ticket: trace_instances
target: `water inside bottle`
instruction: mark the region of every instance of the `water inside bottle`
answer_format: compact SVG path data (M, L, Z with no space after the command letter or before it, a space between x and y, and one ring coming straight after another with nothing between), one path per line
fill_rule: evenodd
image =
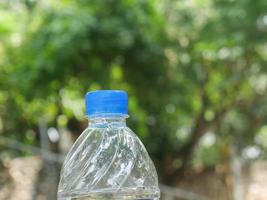
M83 197L79 198L69 198L64 200L115 200L115 197L114 199L104 198L96 198L86 197ZM137 198L139 199L135 198L119 198L121 199L116 198L116 200L158 200L154 198L154 199L143 199Z
M140 197L141 195L120 196L116 195L106 194L100 194L102 195L93 196L89 195L91 196L75 197L69 197L58 199L61 200L158 200L158 198L153 198L153 197L148 198L144 196L145 197Z

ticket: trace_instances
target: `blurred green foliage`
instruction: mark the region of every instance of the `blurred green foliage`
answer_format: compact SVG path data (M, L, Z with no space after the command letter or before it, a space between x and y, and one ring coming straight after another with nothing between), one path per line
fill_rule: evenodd
M38 145L38 120L45 118L51 126L59 127L67 126L72 119L80 123L85 122L84 115L83 97L87 91L99 89L122 89L128 91L130 98L129 106L131 117L128 124L140 135L156 164L163 180L169 181L192 167L212 167L229 159L231 145L235 145L240 153L248 147L257 146L263 153L266 146L266 119L267 107L266 100L267 78L267 0L254 1L246 0L191 0L169 1L139 0L102 0L98 1L80 0L42 1L28 0L22 1L14 0L0 3L0 134L15 138L26 143ZM2 153L7 150L1 147Z

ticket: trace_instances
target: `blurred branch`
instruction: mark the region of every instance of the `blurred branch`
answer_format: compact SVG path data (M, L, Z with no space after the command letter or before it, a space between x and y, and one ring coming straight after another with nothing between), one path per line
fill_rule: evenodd
M190 140L179 150L178 155L181 155L182 166L176 170L171 174L170 179L174 181L173 179L176 177L182 177L194 150L194 148L205 131L205 130L207 126L207 121L205 120L205 116L204 116L208 106L208 98L206 90L206 83L207 85L209 79L207 71L205 71L205 78L201 81L200 86L201 84L201 97L202 105L201 110L198 117L196 119L194 124L195 124L190 135L191 135L191 140ZM216 116L214 119L217 118Z
M27 145L21 142L5 137L0 136L0 145L1 145L20 151L27 152L29 151L34 154L43 156L44 160L45 159L53 162L62 163L64 159L64 156L57 154L54 153L40 148L29 145Z
M202 106L200 112L198 116L195 120L194 127L193 126L190 136L191 134L191 139L181 148L177 154L181 156L181 160L182 166L177 169L171 173L169 178L174 182L175 177L183 177L194 151L194 150L200 139L210 127L218 127L226 113L232 108L240 104L241 100L236 100L238 101L233 100L229 105L225 105L220 109L215 112L213 119L209 121L205 119L205 114L207 110L210 106L208 94L206 90L206 87L209 81L209 76L208 71L204 66L205 70L205 78L201 81L200 85L201 85L200 92L201 90L201 98ZM240 87L240 82L239 81L232 87L235 87L238 92L239 85Z

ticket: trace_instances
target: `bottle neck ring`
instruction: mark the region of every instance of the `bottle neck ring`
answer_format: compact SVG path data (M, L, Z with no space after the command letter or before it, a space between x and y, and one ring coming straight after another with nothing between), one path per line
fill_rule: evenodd
M99 117L90 117L88 118L89 122L88 126L90 127L88 128L116 128L125 127L126 125L126 118L129 116L103 116Z

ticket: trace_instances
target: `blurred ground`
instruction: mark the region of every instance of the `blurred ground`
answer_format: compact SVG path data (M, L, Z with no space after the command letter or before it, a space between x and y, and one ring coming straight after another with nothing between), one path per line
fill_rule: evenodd
M18 158L14 159L7 163L7 168L2 171L2 174L0 171L0 180L5 180L0 182L0 199L3 200L29 200L34 198L36 189L36 184L38 177L38 175L42 165L41 159L38 157L27 157L23 158Z
M17 158L12 160L7 163L6 168L1 170L0 175L0 200L30 200L34 199L41 200L46 199L43 195L39 194L37 186L40 185L48 185L47 191L53 190L57 187L55 183L53 184L49 183L48 179L40 179L39 175L41 174L42 164L42 159L36 156L32 157ZM207 197L212 200L232 200L231 187L230 179L222 173L216 173L212 172L205 172L197 174L188 175L183 181L177 185L179 188L197 193ZM244 200L267 200L267 161L258 161L250 165L247 165L243 170L242 181L243 185L241 185L245 195Z
M267 162L265 161L258 161L253 164L245 170L244 170L243 174L244 182L244 190L246 194L246 200L266 200L267 198Z
M231 188L229 188L229 184L228 184L226 179L223 174L217 173L213 172L215 171L211 171L209 172L203 172L203 173L187 175L185 179L180 183L176 186L185 190L191 191L198 194L202 194L204 196L209 197L209 199L214 200L232 200Z

